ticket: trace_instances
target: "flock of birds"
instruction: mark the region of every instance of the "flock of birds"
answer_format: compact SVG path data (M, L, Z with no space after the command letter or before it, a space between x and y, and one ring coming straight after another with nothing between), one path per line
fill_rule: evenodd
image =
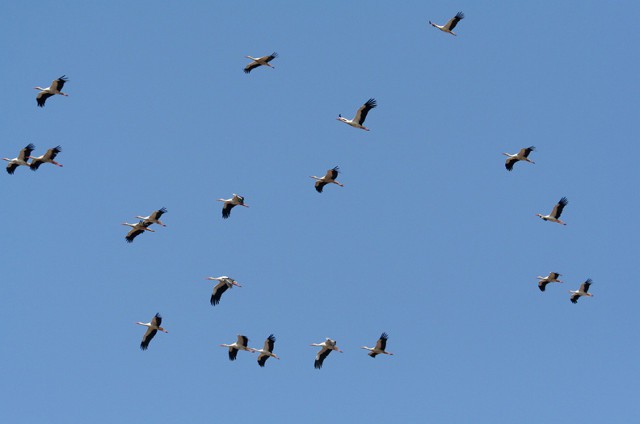
M12 175L19 166L26 166L35 172L44 162L61 167L63 166L54 160L62 150L60 146L49 149L44 155L36 157L30 156L36 147L32 144L27 144L15 158L2 158L9 163L5 169ZM228 356L231 361L236 360L238 352L242 350L252 353L259 353L257 360L259 366L264 367L268 358L281 359L273 352L276 340L275 335L271 334L266 339L262 349L253 348L248 346L249 339L244 335L238 335L235 343L219 345L228 349ZM149 227L154 224L167 227L160 219L168 210L163 207L146 216L136 216L138 223L122 223L132 228L124 238L129 243L133 242L136 237L146 232L155 232ZM378 106L375 98L370 98L357 111L353 119L348 119L339 114L336 119L355 128L370 131L363 125L370 111ZM48 88L35 87L39 92L36 97L37 107L44 107L47 100L54 95L69 96L61 91L68 80L65 74L51 83ZM234 286L242 287L237 281L227 276L207 277L207 280L216 281L210 300L212 307L219 304L223 294ZM158 312L148 323L135 322L147 328L140 344L141 350L146 350L158 331L169 333L162 326L162 317ZM321 348L317 353L314 363L316 369L322 368L323 362L332 351L342 352L334 339L327 338L322 342L309 345ZM344 187L337 179L339 174L339 166L327 170L323 177L310 176L315 182L315 190L321 194L325 186L332 184ZM512 171L515 164L520 161L534 163L529 157L536 147L532 146L521 149L517 154L502 153L507 157L505 166L508 171ZM535 214L543 220L566 225L560 218L569 201L563 196L548 215ZM222 219L230 218L231 210L236 206L250 207L245 203L244 197L234 193L230 199L216 199L223 203L222 212ZM262 66L274 68L271 62L279 55L275 52L267 56L260 57L244 56L253 61L244 68L244 72L248 74L253 70ZM387 333L382 333L374 347L361 346L361 348L369 351L369 356L375 358L378 354L393 355L385 350L388 338ZM459 12L444 25L438 25L429 21L432 26L442 31L455 36L453 30L464 17L463 13ZM593 297L589 290L592 280L588 279L576 290L569 290L571 302L575 304L581 296ZM538 276L538 287L543 293L549 283L562 283L558 272L551 272L546 277Z

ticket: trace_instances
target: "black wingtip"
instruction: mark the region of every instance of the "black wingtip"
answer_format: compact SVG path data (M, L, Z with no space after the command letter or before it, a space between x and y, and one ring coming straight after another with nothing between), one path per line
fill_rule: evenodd
M456 18L460 19L464 19L465 16L463 12L461 11L460 11L456 14Z

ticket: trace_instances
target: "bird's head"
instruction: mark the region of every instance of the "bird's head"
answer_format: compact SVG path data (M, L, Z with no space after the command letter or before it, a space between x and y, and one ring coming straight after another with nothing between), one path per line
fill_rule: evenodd
M346 118L342 117L340 113L336 119L340 121L345 122L347 121Z
M543 215L538 213L538 214L535 215L539 217L542 218L543 218Z

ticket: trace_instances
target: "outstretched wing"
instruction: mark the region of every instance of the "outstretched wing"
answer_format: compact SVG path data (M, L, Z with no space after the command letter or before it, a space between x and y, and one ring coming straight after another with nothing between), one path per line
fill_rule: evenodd
M323 347L318 353L315 360L314 364L314 368L318 369L322 369L323 362L327 356L331 353L332 350L325 347Z
M259 59L263 60L268 63L273 60L273 59L278 57L278 54L275 52L274 52L270 55Z
M55 94L45 91L41 91L37 96L36 98L38 107L44 107L46 100L50 97L54 95Z
M527 158L531 152L535 150L535 147L533 146L529 146L531 147L523 148L519 151L518 156L521 156Z
M214 287L213 292L211 296L210 302L212 306L219 304L222 294L229 288L226 282L222 281Z
M18 158L21 161L27 161L29 157L35 148L35 146L31 143L30 143L20 151Z
M249 64L244 68L244 72L248 74L254 69L262 65L255 61Z
M566 197L564 197L556 204L551 213L551 216L557 218L555 219L560 218L564 208L568 203L568 201Z
M449 20L445 26L445 29L452 30L455 28L459 21L463 19L465 17L464 16L463 12L459 12L450 20Z
M51 90L56 91L60 91L68 80L65 75L64 75L59 78L53 81L50 86Z
M505 163L505 166L508 171L510 171L512 170L515 163L519 161L519 159L512 157L511 157L507 159Z
M158 220L163 214L167 212L167 209L163 207L163 208L160 209L154 212L153 213L150 217L150 219Z
M157 330L149 327L144 335L140 345L140 349L143 350L147 350L149 344L152 339L153 339L157 332Z
M223 219L227 219L230 215L231 210L235 205L229 202L225 202L222 209L222 215Z
M359 108L353 121L358 123L360 126L364 123L367 116L370 110L377 107L377 103L374 98L370 98L364 105Z

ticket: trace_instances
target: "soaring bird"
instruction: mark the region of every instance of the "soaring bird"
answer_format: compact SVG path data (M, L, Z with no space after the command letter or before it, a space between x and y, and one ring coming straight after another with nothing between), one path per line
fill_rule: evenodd
M214 280L219 282L214 288L210 300L211 305L214 306L220 302L222 294L227 290L235 286L241 287L241 285L235 280L226 276L222 276L218 277L207 277L207 280Z
M316 346L321 347L321 350L317 353L314 364L314 368L321 369L324 361L326 357L330 354L333 349L341 353L343 352L336 346L336 341L326 338L325 342L319 343L314 343L309 346Z
M260 367L264 367L266 362L269 357L273 357L277 359L281 359L273 353L274 346L276 339L272 333L265 341L263 349L258 350L254 349L255 352L259 352L260 354L258 357L257 361Z
M162 319L159 313L155 314L150 323L136 322L136 324L148 327L145 333L141 342L140 347L143 350L147 350L149 344L156 334L158 330L163 332L168 333L168 331L161 327Z
M575 304L577 303L578 299L582 296L592 297L594 295L590 293L588 293L589 288L592 283L592 281L589 277L585 282L581 284L580 288L576 291L570 290L569 291L572 295L570 299L571 302Z
M394 355L392 353L385 351L386 345L388 338L387 332L383 332L377 342L374 348L372 348L365 346L361 348L371 351L368 355L374 358L379 354Z
M32 152L36 148L32 143L23 148L19 153L18 157L12 159L8 158L1 158L4 160L9 162L6 168L7 172L12 175L15 171L18 166L30 166L27 162Z
M432 26L437 28L444 32L446 32L455 36L457 35L452 31L456 26L460 20L464 19L464 15L462 12L458 12L457 14L444 25L442 26L436 24L429 21L429 22Z
M322 193L324 186L331 183L341 186L339 187L344 187L344 185L336 181L339 174L339 167L337 166L325 172L327 173L322 178L315 176L311 176L309 177L316 180L315 184L315 188L318 193Z
M539 280L538 285L539 289L544 292L547 284L555 282L560 283L564 283L557 278L561 276L561 274L554 272L550 272L548 276L545 277L539 276L536 278Z
M129 223L122 223L122 225L128 226L132 228L128 233L125 238L128 243L132 243L135 237L145 232L143 231L156 232L148 227L151 225L151 222L144 222L142 220L135 224Z
M564 208L568 203L567 197L562 197L559 202L555 205L553 209L549 215L535 214L539 217L545 221L549 221L565 225L567 224L559 219L562 213Z
M239 350L242 350L250 352L255 352L255 349L249 348L247 345L249 340L246 336L242 335L238 335L236 343L230 344L221 344L220 347L229 347L229 360L233 361L236 360L237 355Z
M278 57L278 53L274 52L270 55L257 58L250 56L244 56L253 61L244 68L244 72L248 74L254 69L260 66L265 66L269 67L274 68L269 62Z
M43 155L38 157L33 157L30 165L30 169L35 171L44 163L50 163L59 167L64 166L54 160L61 151L61 146L57 146L50 149Z
M165 213L167 213L167 210L164 206L160 209L155 211L151 214L150 215L145 217L141 216L137 216L135 217L142 220L146 223L157 224L166 227L166 225L160 221L160 217Z
M226 220L230 215L231 209L238 205L246 207L250 207L244 203L244 197L241 196L234 193L232 199L218 199L216 200L224 202L222 213L222 217Z
M524 161L535 164L532 160L528 159L530 153L536 149L533 145L529 147L520 149L520 151L516 154L502 153L503 155L508 156L508 158L505 163L505 166L508 171L512 170L515 163L519 161Z
M64 75L59 78L53 81L49 87L43 88L38 86L33 88L41 91L36 98L38 107L44 107L46 100L50 97L57 94L64 96L69 96L61 91L64 85L68 80L65 75Z
M340 113L336 119L356 128L359 128L364 130L369 131L369 129L363 126L363 124L370 110L377 107L377 103L374 98L370 98L366 103L359 108L355 116L352 120L345 119Z

